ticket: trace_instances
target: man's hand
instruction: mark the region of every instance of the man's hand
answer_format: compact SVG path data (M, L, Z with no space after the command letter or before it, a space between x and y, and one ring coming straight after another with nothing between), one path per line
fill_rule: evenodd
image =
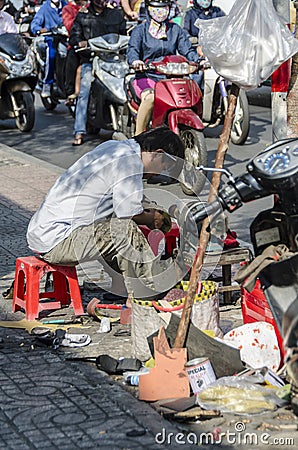
M136 60L132 62L132 66L134 70L139 71L145 71L146 69L146 65L143 61L139 60Z
M203 53L202 46L199 45L197 48L197 54L201 57L205 56L204 55Z
M80 48L84 48L87 47L87 41L80 41L78 45Z
M138 18L139 17L137 12L133 11L130 12L126 14L133 20L137 20Z
M153 219L154 227L151 229L161 229L164 224L164 216L158 211L157 210L153 210L154 217Z
M153 229L160 229L163 227L164 223L164 215L157 210L153 209L145 209L142 213L138 215L133 217L133 220L139 225L146 225L148 228Z
M194 44L198 44L198 38L195 36L190 36L189 39L191 43L191 44L196 45Z
M39 34L42 34L48 32L48 29L46 28L42 28L39 30Z

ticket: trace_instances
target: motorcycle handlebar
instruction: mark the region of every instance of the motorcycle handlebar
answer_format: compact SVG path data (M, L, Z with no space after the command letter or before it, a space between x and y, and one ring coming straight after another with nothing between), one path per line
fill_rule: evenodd
M74 49L76 53L88 50L91 50L91 47L90 46L82 47L75 46Z
M49 30L45 32L41 33L40 32L40 31L37 32L37 36L44 36L59 35L68 36L68 35L65 29L57 27L54 27Z
M198 224L203 221L207 217L212 215L220 210L222 206L221 202L219 197L219 199L214 201L209 204L205 205L202 209L194 213L193 217L194 221Z
M226 210L231 213L242 206L243 204L269 195L273 193L265 190L251 174L245 173L234 180L230 179L229 183L219 192L216 200L206 205L201 205L199 209L192 216L198 226L204 219L217 213L221 210ZM178 212L172 207L171 213L175 217Z
M131 65L130 68L134 70L136 72L145 72L143 71L152 72L159 72L159 69L158 71L157 67L159 63L158 61L156 62L152 62L147 64L143 64L143 68L141 69L136 68ZM192 62L188 62L189 64L194 65L195 63L196 67L196 71L203 67L201 65L203 62L204 64L205 58L199 58L198 62L196 63Z
M156 66L155 68L154 64L150 63L148 64L144 64L144 67L146 68L139 69L131 65L130 64L129 69L133 70L135 72L143 72L148 71L146 72L150 71L155 72L156 70Z

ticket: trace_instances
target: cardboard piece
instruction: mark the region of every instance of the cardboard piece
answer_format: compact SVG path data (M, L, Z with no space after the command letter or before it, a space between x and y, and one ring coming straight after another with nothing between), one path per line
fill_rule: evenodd
M36 320L30 321L26 319L20 319L22 320L14 321L0 321L0 327L3 328L14 328L23 329L31 333L32 329L41 327L46 328L48 328L52 330L62 329L67 331L71 328L78 328L82 329L89 328L91 327L88 325L84 326L81 324L69 324L65 325L61 324L44 324L41 322Z
M150 373L139 377L139 400L154 401L165 399L190 397L190 387L187 375L184 367L187 360L187 350L184 348L175 348L171 349L166 338L164 327L161 327L159 331L158 336L153 338L155 362L155 367L150 369Z
M209 336L190 323L186 341L186 347L188 354L188 360L201 357L208 357L211 363L217 378L225 376L231 376L244 370L245 366L241 360L240 351L228 345ZM179 324L179 317L172 313L170 322L165 331L168 340L170 345L174 345L176 335ZM151 347L151 342L154 338L155 334L148 337L149 346Z

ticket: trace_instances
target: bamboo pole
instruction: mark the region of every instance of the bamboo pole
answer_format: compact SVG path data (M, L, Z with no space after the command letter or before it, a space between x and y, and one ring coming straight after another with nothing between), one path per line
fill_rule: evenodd
M200 274L207 246L210 238L210 234L207 230L211 219L208 216L203 222L198 245L194 261L191 272L189 285L181 317L178 328L174 346L176 348L183 348L185 343L189 326L191 313ZM229 97L228 110L225 117L223 129L220 138L215 161L215 168L223 168L225 157L228 147L237 99L239 93L239 89L236 85L232 84L231 91ZM208 198L208 204L217 198L216 197L220 185L221 173L219 172L213 172L210 190Z

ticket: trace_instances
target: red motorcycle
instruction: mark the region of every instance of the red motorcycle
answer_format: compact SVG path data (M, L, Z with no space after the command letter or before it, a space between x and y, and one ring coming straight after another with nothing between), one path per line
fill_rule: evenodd
M207 148L203 132L204 126L201 119L203 107L202 93L195 81L189 78L189 74L193 73L198 70L198 64L188 61L185 57L176 55L165 56L161 61L151 63L147 66L149 71L165 75L167 77L156 82L154 90L154 107L151 120L150 127L154 128L166 124L174 133L179 134L185 145L185 163L179 179L183 192L190 195L194 193L198 194L203 188L205 181L205 177L203 173L196 170L196 167L207 163ZM134 91L133 83L134 75L130 72L125 78L125 89L128 101L118 112L118 120L119 130L129 137L134 136L136 117L140 103L140 99Z

